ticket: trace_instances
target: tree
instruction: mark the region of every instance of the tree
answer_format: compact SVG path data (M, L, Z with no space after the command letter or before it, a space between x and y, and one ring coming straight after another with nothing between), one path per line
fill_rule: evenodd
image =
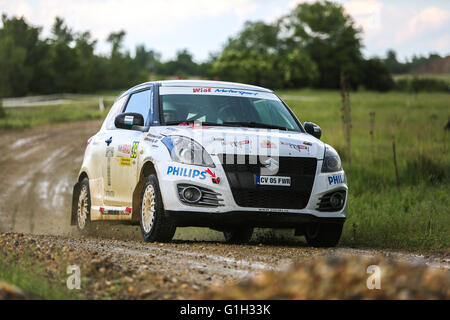
M111 57L119 56L121 54L120 51L122 49L123 43L126 33L124 30L120 30L122 31L110 33L107 39L107 40L111 45Z
M220 79L232 81L249 83L273 88L294 87L300 87L307 86L314 82L318 75L316 64L308 55L305 51L300 48L291 47L286 39L281 36L281 30L279 24L266 24L263 22L246 22L242 31L234 38L229 39L221 54L217 58L212 66L212 74L217 75Z
M298 5L290 15L281 19L280 23L285 28L289 38L288 41L291 47L303 49L316 64L319 71L319 78L317 84L319 87L330 88L339 88L341 74L344 74L355 87L360 75L359 68L363 59L361 52L362 45L360 36L361 30L355 27L354 22L350 16L346 14L341 5L328 1L321 1L314 3L303 3Z
M51 88L56 92L66 92L77 91L73 89L78 80L77 74L79 69L79 61L76 50L71 47L74 37L70 28L64 24L64 20L56 16L52 29L52 35L49 40L50 46L47 54L48 64L51 80Z
M53 25L51 29L52 34L53 38L51 38L52 41L56 43L62 43L68 45L72 42L74 38L72 30L67 26L62 18L58 17L56 17Z
M372 90L385 91L392 90L395 85L394 81L386 66L383 61L379 59L374 58L364 61L362 64L362 77L361 82L365 87L367 89Z
M38 49L39 35L42 29L29 26L23 18L9 18L5 15L2 15L2 22L3 26L0 30L0 95L6 96L23 95L29 91L30 82L32 81L34 65L40 58Z

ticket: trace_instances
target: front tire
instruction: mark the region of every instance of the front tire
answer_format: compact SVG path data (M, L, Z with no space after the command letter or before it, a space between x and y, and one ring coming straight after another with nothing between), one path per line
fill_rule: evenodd
M248 243L250 240L252 236L253 232L253 228L241 228L237 229L227 230L222 233L224 233L225 241L228 243L235 244Z
M86 235L90 232L91 228L90 210L91 206L91 199L90 195L89 182L88 178L84 178L80 183L80 189L78 197L76 222L78 231L80 235Z
M148 242L170 242L175 234L176 228L164 215L164 210L158 182L157 176L153 174L148 176L147 181L144 186L141 197L140 220L141 232L145 241Z
M309 245L315 247L333 247L337 245L342 233L343 223L312 223L306 227L305 234L306 240Z

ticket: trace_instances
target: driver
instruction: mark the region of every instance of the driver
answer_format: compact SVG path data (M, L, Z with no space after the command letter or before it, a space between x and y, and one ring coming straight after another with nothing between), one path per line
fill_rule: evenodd
M230 106L225 106L227 107L223 107L219 112L219 119L222 120L223 123L228 122L237 122L238 120L234 112L234 108L233 108Z

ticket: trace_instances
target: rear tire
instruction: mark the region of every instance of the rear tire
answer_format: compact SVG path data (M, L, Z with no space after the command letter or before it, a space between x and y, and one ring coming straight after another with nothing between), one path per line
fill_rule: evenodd
M90 191L89 186L89 182L88 178L84 178L80 183L80 190L78 196L77 210L76 223L78 231L80 235L88 235L92 229L92 225L90 216L91 202Z
M337 245L341 236L343 225L342 223L313 223L305 227L305 235L307 242L310 246L317 247L333 247Z
M225 241L228 243L237 244L244 243L248 243L250 240L252 236L253 232L253 228L241 228L237 229L227 230L222 233L224 233Z
M171 241L177 228L164 216L164 211L162 199L160 192L158 180L155 174L149 175L145 184L144 185L141 197L140 216L140 220L141 232L145 242L167 242Z

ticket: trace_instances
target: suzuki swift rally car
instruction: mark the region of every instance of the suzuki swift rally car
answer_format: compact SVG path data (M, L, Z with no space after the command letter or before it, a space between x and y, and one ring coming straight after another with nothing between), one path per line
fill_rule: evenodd
M161 81L141 84L121 94L114 103L99 132L88 140L78 180L74 187L71 223L84 233L97 221L111 220L140 225L144 241L171 241L177 227L195 226L212 228L224 233L227 242L249 242L254 228L291 228L299 236L304 235L311 246L333 246L338 243L346 216L348 192L345 176L338 153L330 146L320 141L321 128L309 121L302 125L285 103L272 91L264 88L242 84L213 81Z

